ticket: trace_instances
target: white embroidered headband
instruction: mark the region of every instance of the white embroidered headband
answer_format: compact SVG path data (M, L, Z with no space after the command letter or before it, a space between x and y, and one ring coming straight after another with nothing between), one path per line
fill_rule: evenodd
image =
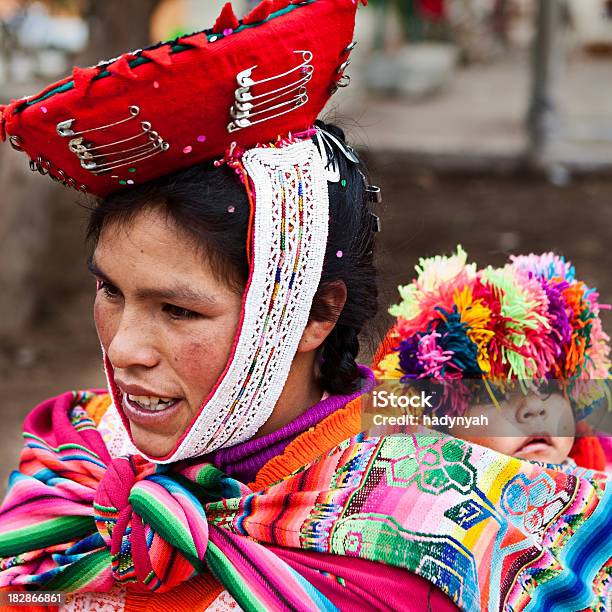
M169 463L205 454L222 447L231 446L251 438L268 419L282 391L300 340L309 318L310 308L320 280L327 241L329 217L329 198L324 163L314 143L311 139L278 148L255 148L246 152L242 159L243 168L253 187L254 211L252 233L252 256L250 276L243 299L241 321L233 350L225 370L173 451L161 458L139 453L155 463ZM114 383L112 366L105 356L109 385L116 407L121 406L123 395ZM129 433L129 423L120 409L125 428Z

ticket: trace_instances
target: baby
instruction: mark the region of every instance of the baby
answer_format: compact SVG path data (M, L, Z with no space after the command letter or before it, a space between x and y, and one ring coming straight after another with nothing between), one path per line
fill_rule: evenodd
M449 428L448 432L452 435L520 459L533 460L551 464L561 464L567 460L575 439L575 423L574 412L568 399L560 393L542 394L531 391L526 393L515 391L506 399L499 401L497 407L492 403L482 403L468 409L466 417L479 417L470 421L486 425L473 425L468 429L456 426Z
M425 385L442 399L421 414L450 416L446 431L455 436L521 459L560 464L566 461L574 445L576 425L605 395L605 388L590 383L608 381L610 368L609 337L603 332L599 311L598 294L576 279L574 267L556 254L513 256L505 267L477 269L475 263L468 263L465 251L459 246L452 256L421 259L416 269L417 277L408 285L398 288L403 301L388 310L397 319L375 356L373 367L378 380L410 391Z

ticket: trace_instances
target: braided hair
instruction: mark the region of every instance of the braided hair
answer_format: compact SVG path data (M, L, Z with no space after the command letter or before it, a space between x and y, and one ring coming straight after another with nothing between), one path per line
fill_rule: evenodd
M361 163L352 163L332 141L334 157L339 167L341 181L328 183L329 194L330 220L328 239L321 280L311 308L311 320L333 320L337 315L326 300L326 292L332 283L342 280L347 290L347 299L334 327L320 349L319 362L321 385L330 393L346 394L355 391L360 383L360 375L356 361L360 349L359 336L366 322L374 318L378 308L378 296L377 277L374 261L375 218L370 209L365 169ZM317 122L318 126L334 136L341 144L346 145L344 132L338 127Z
M376 271L373 262L375 218L370 212L365 171L358 158L351 162L343 152L345 137L341 129L318 121L316 125L334 137L328 141L328 149L339 166L341 181L328 183L330 214L329 232L321 279L311 307L310 319L320 321L338 321L318 351L319 382L324 390L332 394L350 394L358 389L361 379L356 359L360 349L359 335L365 324L376 315L378 295ZM249 205L244 187L233 170L225 166L217 167L210 161L110 195L91 209L87 236L95 245L105 224L112 222L129 223L144 209L159 208L191 236L216 275L240 293L244 291L248 278L249 270L245 247L248 229ZM347 288L346 303L339 314L328 299L330 288L341 280Z

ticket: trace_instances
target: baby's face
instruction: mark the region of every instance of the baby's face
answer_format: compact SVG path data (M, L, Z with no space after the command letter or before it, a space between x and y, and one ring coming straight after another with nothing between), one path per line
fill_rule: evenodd
M572 408L567 399L560 394L542 395L534 393L525 394L518 392L511 395L509 399L499 402L499 409L492 404L481 404L470 409L467 416L486 416L489 425L469 428L455 427L449 432L454 436L476 443L513 457L550 463L562 463L568 456L574 442L575 424Z

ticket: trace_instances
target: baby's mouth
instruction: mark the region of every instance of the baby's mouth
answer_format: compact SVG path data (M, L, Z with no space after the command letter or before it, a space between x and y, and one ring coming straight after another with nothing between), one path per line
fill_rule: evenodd
M535 434L528 437L518 449L516 449L515 454L520 455L530 454L534 453L545 452L554 446L551 437L547 434Z

